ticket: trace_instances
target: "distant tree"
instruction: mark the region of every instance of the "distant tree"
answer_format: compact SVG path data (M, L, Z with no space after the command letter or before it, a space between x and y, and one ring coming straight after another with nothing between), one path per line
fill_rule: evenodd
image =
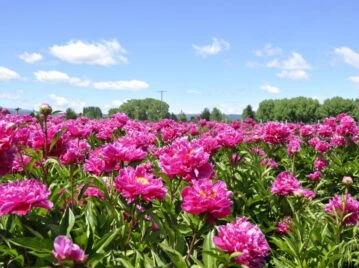
M119 108L110 108L108 111L108 115L109 117L112 116L112 115L117 113L120 112Z
M336 116L342 113L346 113L355 117L356 115L356 106L357 106L355 101L351 99L345 99L341 97L334 97L330 99L326 99L317 111L317 116L320 120L327 117Z
M209 121L210 119L211 114L209 109L207 108L203 108L205 109L201 112L200 117L201 119L205 119L205 120Z
M102 112L100 108L98 107L91 106L87 107L84 107L83 110L83 115L89 118L94 119L102 118Z
M210 120L217 121L226 121L227 119L225 115L216 107L214 107L211 112Z
M66 119L76 119L77 117L77 115L75 111L71 108L67 108L66 111Z
M178 120L178 118L176 114L172 113L169 114L169 119L171 119L177 122Z
M247 105L245 109L243 110L242 115L242 119L244 120L248 118L256 119L255 118L255 112L253 110L251 105Z
M129 118L137 120L142 120L157 121L163 118L168 114L169 106L166 102L162 102L162 101L150 98L144 99L133 99L129 100L121 105L118 109L118 111L127 114Z
M177 118L178 116L178 121L181 122L187 122L187 118L186 114L182 111L178 114Z
M263 101L259 103L259 106L256 112L256 119L265 122L275 120L274 117L274 111L275 101L273 100L263 100Z

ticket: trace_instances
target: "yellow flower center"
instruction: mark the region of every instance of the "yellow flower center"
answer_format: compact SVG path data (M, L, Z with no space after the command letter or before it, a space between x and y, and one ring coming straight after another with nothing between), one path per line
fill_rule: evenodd
M205 191L201 190L200 191L199 193L202 198L209 198L214 199L216 196L216 191L217 193L216 189L212 189L210 193L208 195Z
M149 180L147 178L143 177L139 177L135 179L137 180L136 181L142 184L147 185L149 184Z

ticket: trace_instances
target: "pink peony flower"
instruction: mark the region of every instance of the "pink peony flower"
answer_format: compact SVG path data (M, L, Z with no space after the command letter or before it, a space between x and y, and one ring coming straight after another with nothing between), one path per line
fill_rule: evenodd
M320 180L320 179L322 175L320 171L316 171L312 173L307 175L308 178L313 181L317 181Z
M84 251L76 244L75 244L69 239L65 236L64 235L60 235L55 238L54 245L54 250L52 251L60 266L63 262L65 260L71 260L75 262L82 262L85 260L86 256Z
M325 211L329 214L334 216L336 215L340 217L346 217L344 221L345 225L355 225L358 221L359 223L359 201L358 201L353 197L349 194L347 194L343 196L336 196L331 199L328 204L325 205Z
M291 217L287 217L282 220L284 221L279 222L276 227L276 231L280 233L286 233L291 231L291 226L293 223L293 222Z
M218 227L219 230L218 235L214 237L213 241L216 246L228 253L238 252L242 253L242 255L235 257L235 261L240 264L248 266L250 268L256 268L264 266L264 258L268 255L270 248L266 240L264 235L258 227L252 224L248 221L246 217L237 218L235 222L228 223L224 225Z
M128 203L132 203L138 196L144 201L151 201L155 199L163 200L166 196L167 190L163 185L161 179L154 179L153 174L148 171L148 167L145 165L139 165L136 169L129 167L120 170L119 174L114 181L116 189L127 199Z
M293 156L294 153L296 153L300 152L301 148L301 140L298 138L295 137L291 138L288 144L287 152L289 156Z
M302 188L299 189L295 191L294 190L294 195L299 197L303 197L307 199L311 199L315 198L316 194L312 191L308 189Z
M285 143L289 140L291 133L291 131L289 127L285 124L274 122L270 122L266 124L265 125L263 129L263 139L266 143L271 144L281 144Z
M301 184L290 172L286 171L280 173L275 181L272 185L271 190L272 193L284 196L291 194L293 194L295 191L300 189Z
M29 180L11 182L4 184L0 184L0 216L7 214L14 214L25 215L34 207L39 207L49 209L53 208L53 203L48 200L50 193L46 186L39 181L35 179L27 179Z
M192 180L192 186L187 186L182 190L181 194L183 201L181 208L185 211L191 214L198 214L207 213L209 221L212 222L218 218L222 218L227 217L231 213L230 209L233 202L230 199L233 193L231 191L227 191L226 184L222 181L218 181L213 183L208 179L203 179L199 180Z
M317 157L319 158L316 158L314 162L314 166L316 170L321 171L327 167L328 166L328 162L323 158Z
M214 172L213 165L209 161L209 153L206 152L203 146L198 143L198 141L189 142L186 137L184 138L178 139L168 146L163 148L158 151L159 159L159 164L163 172L171 177L178 175L183 176L185 180L190 181L193 179L197 179L210 178L214 177Z
M274 169L278 168L278 164L271 158L265 158L261 161L261 165L266 168L270 168L269 167Z

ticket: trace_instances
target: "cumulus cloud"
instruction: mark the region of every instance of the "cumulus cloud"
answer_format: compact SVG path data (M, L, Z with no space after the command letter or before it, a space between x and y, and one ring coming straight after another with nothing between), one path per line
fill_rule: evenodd
M282 78L288 78L294 80L305 80L309 78L308 73L307 75L307 70L311 69L311 67L307 61L306 61L302 55L296 52L293 52L291 56L287 59L281 61L277 59L271 60L273 61L268 62L266 66L269 68L277 68L282 70L277 75Z
M283 52L281 48L277 47L273 47L272 44L268 43L270 44L266 44L262 49L254 50L254 54L257 56L261 57L266 56L270 57L272 56L281 55Z
M14 93L4 92L0 92L0 98L2 99L15 100L20 99L21 96L23 92L22 90L18 90Z
M76 111L80 113L85 105L86 107L86 103L82 101L71 101L66 98L62 96L59 96L54 94L50 94L49 97L55 103L54 108L62 110L68 108L72 108Z
M280 92L279 88L278 88L274 86L272 86L268 84L265 84L260 87L260 88L265 91L269 93L276 94Z
M212 38L212 42L211 44L199 46L200 45L194 45L192 46L195 51L197 55L204 57L215 55L221 52L221 51L228 50L230 47L230 43L222 39L219 39L215 37Z
M93 83L94 88L104 90L104 89L117 90L122 90L137 91L145 89L149 87L148 83L144 82L145 81L133 80L125 80L121 81L107 81L97 82Z
M277 74L277 75L282 78L288 78L294 80L307 80L309 78L307 72L303 70L284 70Z
M20 75L14 71L5 67L0 66L0 82L3 81L11 80L12 79L16 79L20 78Z
M43 56L42 55L38 53L33 53L25 52L21 54L20 53L19 58L27 63L32 64L39 61L43 60Z
M359 68L359 53L356 52L352 49L348 47L343 47L345 46L338 48L337 48L334 50L335 54L341 57L344 62L356 68Z
M42 82L55 83L66 83L73 86L82 87L89 87L92 83L88 80L83 80L79 78L75 77L72 77L65 73L53 70L49 71L38 71L34 73L34 75L38 81Z
M80 40L70 40L67 44L59 45L53 45L50 49L50 53L57 58L66 62L74 64L82 64L97 65L108 66L113 65L119 63L127 63L128 61L126 56L127 52L116 39L111 40L103 40L99 42L88 42Z
M359 76L352 76L347 79L354 83L359 85Z

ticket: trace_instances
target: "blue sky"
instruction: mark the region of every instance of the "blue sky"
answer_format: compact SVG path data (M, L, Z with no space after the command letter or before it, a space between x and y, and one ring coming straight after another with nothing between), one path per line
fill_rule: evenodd
M159 90L165 90L164 99L169 105L172 112L196 113L206 108L218 107L226 113L239 113L250 103L255 109L263 99L302 96L317 98L321 101L329 97L338 96L349 98L359 98L359 42L357 27L359 23L359 1L306 0L302 1L192 1L188 0L176 1L47 1L43 0L33 1L3 0L0 4L0 105L4 107L16 107L34 109L44 102L50 103L54 108L64 110L69 106L80 112L83 106L100 106L105 113L111 107L117 107L126 100L134 98L160 98Z

